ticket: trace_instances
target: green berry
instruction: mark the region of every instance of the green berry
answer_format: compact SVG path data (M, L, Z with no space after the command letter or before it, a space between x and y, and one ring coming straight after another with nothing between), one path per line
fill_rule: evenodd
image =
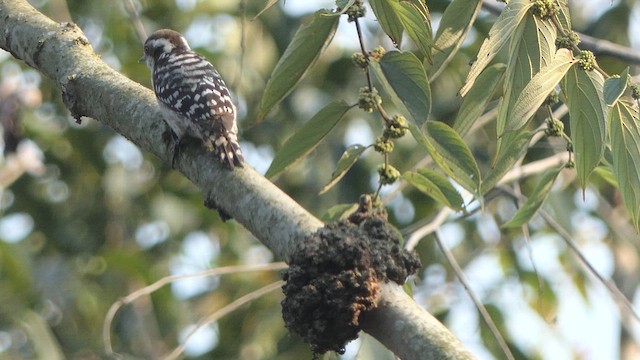
M384 55L386 51L382 46L379 46L369 52L370 57L374 60L378 61Z
M397 115L393 117L389 122L384 132L384 136L388 137L393 139L402 137L406 134L408 129L406 119L402 116Z
M374 88L370 90L369 87L362 87L359 91L359 95L358 106L367 112L373 112L377 105L381 104L383 99L378 95L378 91Z
M533 14L543 20L546 20L554 16L557 10L557 5L555 0L535 0L533 7Z
M388 139L387 140L384 136L376 139L376 141L374 145L374 150L377 152L384 154L390 153L393 151L394 147L394 143Z
M563 122L558 119L552 118L548 118L546 122L547 123L547 127L544 133L548 136L554 136L558 137L563 135L564 130L564 126Z
M576 33L572 31L566 36L562 37L558 37L555 42L557 48L563 48L572 49L576 47L577 47L580 42L580 39L577 33Z
M366 13L366 7L363 5L362 0L356 0L353 5L352 5L347 9L346 13L348 17L348 22L352 22L356 20L357 18L364 17Z
M393 184L400 177L400 173L397 169L390 165L386 165L382 164L378 169L378 173L380 176L380 180L381 184L386 185Z
M556 91L551 91L553 92L549 94L545 101L545 104L548 105L553 105L559 102L560 101L559 97L559 93Z
M595 55L590 51L586 50L583 50L582 52L581 50L579 64L581 68L587 71L591 71L595 69L596 63Z
M640 99L640 84L636 83L632 83L630 86L631 90L631 94L632 98L636 100Z
M367 58L361 53L357 52L353 54L351 58L354 64L358 67L362 69L364 69L368 66L369 62Z

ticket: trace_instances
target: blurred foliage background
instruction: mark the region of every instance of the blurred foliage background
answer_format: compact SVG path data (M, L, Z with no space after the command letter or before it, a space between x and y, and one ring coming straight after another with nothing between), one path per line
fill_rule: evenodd
M0 54L0 97L5 143L4 159L0 162L0 359L64 358L91 359L104 357L102 327L107 310L117 299L167 275L188 273L228 265L273 262L271 253L234 221L222 223L217 214L206 209L195 187L178 173L91 118L77 125L61 103L60 92L45 78L4 52ZM638 356L638 323L628 325L601 283L588 276L575 256L541 219L533 221L529 241L517 230L500 231L498 225L508 220L516 207L508 197L487 202L485 211L444 226L441 231L518 358L574 358L595 359ZM303 19L317 9L336 7L331 1L291 0L279 3L255 18L268 1L242 0L132 0L148 33L163 27L181 31L195 49L213 61L238 98L242 146L248 163L263 173L284 141L327 102L340 98L354 104L366 77L351 63L351 54L359 49L354 26L342 19L335 39L293 93L260 124L253 120L268 76ZM116 318L112 334L115 350L141 358L156 358L170 351L199 319L249 292L279 279L278 273L262 272L179 282L127 307ZM631 227L616 189L600 177L594 176L584 195L569 174L549 198L546 207L579 245L596 268L638 304L639 236ZM367 151L339 184L325 194L318 195L346 147L356 143L371 144L382 130L379 117L353 110L310 156L276 179L276 184L319 218L333 205L357 202L359 194L376 191L379 154ZM241 359L300 359L312 356L306 344L285 330L280 314L281 294L276 291L236 311L200 332L187 346L188 358ZM149 88L150 73L137 59L143 54L124 1L72 0L30 0L31 4L56 21L73 21L82 28L95 50L110 66ZM424 267L415 281L414 298L442 319L479 358L499 358L503 356L430 237L417 246ZM640 46L637 39L639 6L635 1L570 1L574 29L627 46ZM433 84L432 118L452 123L461 100L457 95L472 60L496 16L482 11L460 53ZM392 222L408 235L439 209L431 199L402 184L382 189ZM397 143L390 161L401 171L408 170L427 155L408 137ZM488 167L495 146L495 129L491 125L467 139L477 161ZM390 358L384 351L370 351L380 345L366 338L349 347L343 358ZM366 47L393 47L369 12L364 23ZM558 142L542 141L527 155L527 163L563 151ZM618 73L629 64L608 56L597 60L608 73ZM448 1L428 1L435 28ZM537 182L522 181L525 194Z

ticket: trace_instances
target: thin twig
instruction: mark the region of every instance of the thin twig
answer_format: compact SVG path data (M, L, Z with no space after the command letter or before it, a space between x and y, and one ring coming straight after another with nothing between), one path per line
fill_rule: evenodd
M424 226L412 232L410 236L405 243L405 247L408 251L412 251L416 247L420 240L428 235L433 233L439 229L445 222L447 218L450 214L453 214L453 210L447 207L443 207L433 220Z
M542 308L542 302L545 286L544 281L537 268L537 266L533 255L533 251L531 245L531 236L528 223L526 223L521 226L528 257L537 281L538 283L537 295L538 303L538 309L541 310ZM520 183L515 181L514 186L514 191L522 197L523 197L521 192ZM517 200L515 198L516 206L520 207L524 204L525 200L521 199Z
M570 157L567 152L561 152L546 158L529 163L515 168L506 173L498 183L498 185L507 184L511 182L542 173L549 169L566 164Z
M106 315L103 327L103 339L105 347L105 351L108 356L117 356L112 347L111 340L111 326L118 310L124 306L136 300L142 296L149 295L165 285L181 280L195 278L217 276L233 273L260 271L274 271L286 269L287 265L283 262L277 262L268 264L231 266L218 268L192 274L174 275L165 277L145 287L140 289L117 301L111 306Z
M139 13L135 5L132 0L123 0L123 2L125 9L129 15L131 21L134 29L142 45L146 41L147 35L143 24L140 19Z
M640 316L636 311L633 305L617 287L616 285L603 277L591 264L578 247L569 232L562 227L548 212L541 208L538 213L545 221L563 240L574 253L582 265L586 268L587 272L597 278L607 289L619 306L622 312L630 314L634 319L640 323ZM502 188L503 191L516 199L521 199L525 197L520 197L510 189Z
M173 360L178 358L183 352L187 343L194 334L203 327L208 325L227 315L241 306L282 287L285 282L281 280L263 287L257 290L251 292L237 299L198 322L194 328L185 338L183 342L164 358L164 360Z
M455 273L459 281L460 281L477 308L505 355L510 360L515 360L506 342L500 333L487 310L472 289L468 280L462 269L451 252L444 244L441 240L438 234L438 230L434 234L436 241L441 250L444 254Z
M564 241L576 255L585 268L603 284L608 290L623 312L630 314L634 319L640 323L640 316L636 311L633 305L617 287L616 285L603 277L591 264L578 247L572 237L549 213L540 208L539 213L547 223Z
M237 75L232 82L232 88L239 89L242 81L246 58L247 44L246 45L247 33L247 5L246 0L241 0L238 6L238 10L240 14L240 54L239 69L236 75Z
M542 173L551 168L557 167L567 163L570 155L566 152L562 152L544 159L532 162L525 165L519 166L513 169L503 176L497 185L505 184L531 176ZM454 214L453 210L444 206L433 219L424 225L419 225L416 230L403 230L403 233L411 234L404 245L407 250L413 250L422 239L431 234L441 227L446 221L449 215ZM452 220L456 221L469 216L480 208L478 208ZM485 196L485 202L488 201L488 196Z
M367 51L364 43L364 39L361 28L358 19L359 18L355 18L353 22L354 22L356 29L360 47L363 55L367 61L368 62L370 61L370 57ZM368 65L364 70L366 75L368 87L371 92L373 89L373 85Z

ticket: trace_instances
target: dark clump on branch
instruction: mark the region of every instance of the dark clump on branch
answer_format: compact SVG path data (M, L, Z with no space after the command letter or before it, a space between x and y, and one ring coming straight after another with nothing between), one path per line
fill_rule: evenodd
M399 232L386 221L386 214L372 210L370 198L363 197L359 209L346 220L335 222L327 225L299 244L289 263L289 268L284 275L286 283L283 287L285 298L282 302L284 320L288 329L301 336L311 346L314 353L321 354L329 351L344 352L344 348L348 342L356 338L360 327L359 319L363 313L375 308L380 283L391 281L401 284L421 266L416 255L401 249Z

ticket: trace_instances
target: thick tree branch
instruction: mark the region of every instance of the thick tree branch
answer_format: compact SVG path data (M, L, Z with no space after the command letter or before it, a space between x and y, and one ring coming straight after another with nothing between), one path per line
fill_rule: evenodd
M75 118L90 117L107 125L139 146L167 162L171 161L173 146L163 140L166 129L152 92L108 67L93 50L80 29L75 24L54 22L37 11L24 0L0 0L0 47L50 78L60 89L65 103ZM177 169L194 183L203 194L206 204L212 204L228 213L253 234L273 252L277 258L287 260L297 243L324 225L270 182L248 166L243 169L225 170L214 157L200 146L194 145L183 150L177 162ZM389 284L380 299L380 307L364 319L364 329L404 359L468 359L473 358L446 328L421 308L395 284Z

